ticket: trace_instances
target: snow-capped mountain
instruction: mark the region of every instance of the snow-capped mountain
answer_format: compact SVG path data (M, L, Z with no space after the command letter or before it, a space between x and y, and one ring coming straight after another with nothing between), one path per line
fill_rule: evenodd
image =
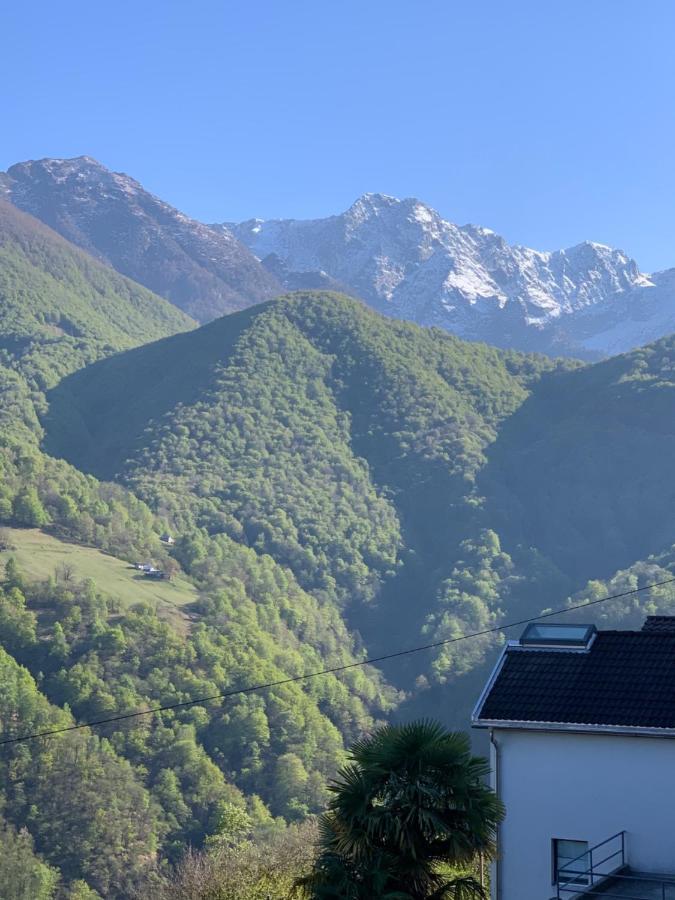
M456 226L416 199L401 200L381 194L365 194L341 215L315 220L253 220L220 226L244 242L271 272L291 288L302 276L333 280L380 311L397 318L442 327L470 340L483 340L500 346L595 358L631 348L675 329L675 271L647 277L624 252L597 243L585 242L565 250L543 252L509 244L492 230L474 225Z
M92 158L85 156L73 159L47 159L19 163L0 175L0 196L41 220L68 239L116 269L168 299L199 321L205 321L269 298L280 292L280 283L230 232L195 221L146 191L137 181L126 175L112 172Z
M482 340L499 346L593 359L631 349L675 330L675 269L647 276L624 252L589 241L565 250L543 252L510 244L486 227L453 224L416 198L401 200L381 194L364 194L343 214L315 220L251 220L236 224L206 225L187 216L145 190L140 183L85 156L73 159L47 159L19 163L0 175L0 196L46 223L62 235L121 272L162 295L201 322L270 299L283 290L341 290L394 317L444 328L470 340Z

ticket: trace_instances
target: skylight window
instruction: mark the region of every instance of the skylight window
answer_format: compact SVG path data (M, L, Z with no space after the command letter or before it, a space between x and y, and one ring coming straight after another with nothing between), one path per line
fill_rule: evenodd
M527 626L520 639L520 645L525 646L548 647L561 647L579 649L587 648L596 631L595 625L573 624L541 623L532 623Z

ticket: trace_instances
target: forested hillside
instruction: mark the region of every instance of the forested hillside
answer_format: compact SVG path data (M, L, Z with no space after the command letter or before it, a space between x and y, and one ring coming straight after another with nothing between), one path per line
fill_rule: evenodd
M277 562L222 536L198 553L200 534L186 532L193 598L167 617L165 605L139 590L137 599L115 593L116 581L99 565L100 581L92 580L89 559L78 572L77 544L106 550L117 573L126 561L149 561L173 577L179 565L159 538L170 523L122 486L102 482L41 451L39 416L48 406L44 392L64 374L124 347L191 327L193 323L162 300L103 267L21 214L4 209L1 321L2 336L0 470L0 686L0 731L3 740L73 722L188 700L356 660L363 653L335 608L323 607ZM373 670L358 669L341 678L331 677L304 685L282 685L261 696L245 696L227 706L195 706L102 729L2 747L0 754L0 894L25 900L47 900L55 895L82 899L127 897L190 846L227 831L233 819L253 829L284 829L285 823L322 808L326 781L342 761L344 744L385 715L397 698ZM32 558L27 572L16 561L24 551L23 528L48 531L52 554L62 541L63 560L46 573Z
M517 527L525 541L532 542L575 580L607 572L675 543L675 519L672 513L675 485L671 464L675 447L675 339L671 336L646 347L542 383L501 430L497 440L488 452L488 464L480 480L481 488L493 501L495 515L502 509L510 511L510 528Z
M41 408L41 394L69 372L121 349L128 348L194 327L194 322L166 301L89 257L38 221L0 199L0 420L3 436L23 422L29 430L38 428L34 411Z
M63 239L49 228L5 201L0 199L0 343L4 361L13 358L26 359L34 345L51 384L61 375L110 352L144 343L194 327L194 322L170 303L98 262Z
M514 546L515 561L501 546L476 483L501 426L524 403L535 383L575 365L465 343L445 333L384 319L358 303L336 294L298 294L98 364L65 380L50 395L47 446L91 473L122 481L170 519L183 534L195 528L202 542L229 538L271 556L291 568L301 585L320 599L325 608L343 609L350 625L361 632L370 651L391 648L422 634L447 634L490 624L506 605L523 608L539 594L533 568L563 580L550 564L526 547ZM470 672L486 648L464 645L430 664L428 658L389 673L396 683L411 689L416 679L436 681ZM464 720L469 699L468 688L447 712L450 720ZM189 569L200 550L179 541L178 556Z
M0 597L2 736L184 701L335 666L418 642L448 638L626 585L644 583L670 569L675 532L668 511L674 483L669 472L675 339L592 367L499 350L379 316L357 302L333 293L299 293L129 350L133 337L120 332L101 347L99 333L127 309L115 295L105 306L107 320L97 319L91 278L83 276L80 315L92 328L75 338L42 328L48 306L37 299L22 327L30 354L8 340L3 373L5 430L0 448L0 553L5 562ZM0 843L40 900L54 896L123 898L152 883L189 846L211 846L233 834L276 834L324 806L326 782L342 761L345 744L383 719L429 711L462 728L501 637L456 644L375 670L369 667L241 696L225 704L203 703L60 738L3 747ZM127 562L148 561L179 579L187 594L169 617L164 599L133 598L96 563L100 584L70 551L52 571L16 563L37 528L50 533L49 553L78 544L108 552L116 573ZM638 608L669 610L673 593L667 589L603 611L611 623L638 619ZM93 809L101 796L113 815L98 818ZM176 537L171 547L159 539L167 531Z
M437 330L390 321L337 294L297 294L102 362L64 380L50 396L46 446L90 472L125 483L184 532L194 529L206 540L228 538L270 555L291 569L302 586L329 608L341 609L373 653L422 637L444 638L559 604L593 577L603 577L675 542L675 531L669 511L674 341L667 339L633 354L587 367L465 343ZM418 710L446 699L448 720L464 721L490 641L451 646L433 657L385 670L394 683L412 691L410 708ZM450 680L456 685L452 704L432 687ZM180 546L183 564L192 566L194 547Z

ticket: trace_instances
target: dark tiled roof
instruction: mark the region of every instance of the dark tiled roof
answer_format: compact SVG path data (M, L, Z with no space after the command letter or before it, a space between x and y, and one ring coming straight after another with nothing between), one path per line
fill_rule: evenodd
M675 631L651 629L643 631L600 631L588 652L509 648L502 668L478 712L478 720L488 720L666 728L675 728Z
M642 631L645 632L662 632L675 633L675 616L648 616L643 626Z

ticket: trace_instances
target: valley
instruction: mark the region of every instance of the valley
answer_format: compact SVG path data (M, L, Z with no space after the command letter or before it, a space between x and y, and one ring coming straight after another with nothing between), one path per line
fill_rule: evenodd
M668 784L675 760L675 278L674 167L675 5L634 3L262 2L38 3L3 8L0 170L0 900L537 900L675 891Z
M189 333L103 361L63 380L49 395L50 413L43 421L47 450L100 477L117 478L152 506L167 509L181 528L197 528L214 539L220 532L289 566L303 588L341 611L373 655L429 638L437 640L559 605L593 578L605 577L675 543L667 482L674 383L671 378L672 339L592 367L500 351L380 317L337 294L298 293ZM424 663L414 658L383 669L390 683L412 692L404 708L426 705L425 691L448 683L469 685L494 657L495 640L440 651ZM452 725L465 723L471 688L457 687L455 705L442 713ZM181 377L179 359L200 361ZM193 490L196 483L211 485L208 498ZM131 406L128 401L130 384L142 385ZM616 490L630 477L634 490Z
M428 715L465 730L477 693L508 634L499 624L666 578L673 566L672 469L675 339L667 336L623 355L592 362L498 347L393 317L335 290L303 289L258 302L227 301L228 315L172 302L114 270L122 263L85 244L80 221L76 244L67 240L65 219L52 219L60 231L0 200L0 536L0 664L6 689L0 713L10 736L160 706L179 707L61 738L51 747L28 743L0 758L3 783L0 828L14 837L27 827L35 859L66 886L81 880L100 896L123 899L183 857L185 846L210 846L233 816L245 820L250 833L282 835L324 809L327 783L343 762L348 744L382 723ZM605 626L635 625L643 615L673 611L675 596L669 586L599 612ZM371 656L493 629L483 636L376 666L359 665ZM625 292L649 290L632 264L592 248L580 254L622 268ZM141 187L114 178L115 203L146 203ZM226 704L190 701L271 682L272 689L240 695ZM151 582L132 567L146 560L172 577ZM119 811L103 823L92 814L101 795ZM86 182L94 193L108 176L88 161ZM286 680L341 665L353 668L303 682ZM69 792L68 768L76 758L83 792ZM85 836L88 853L68 853L73 833ZM55 183L67 198L72 170ZM12 193L31 179L13 173ZM134 811L115 800L121 785ZM125 859L105 848L131 847ZM31 807L20 784L40 799Z

